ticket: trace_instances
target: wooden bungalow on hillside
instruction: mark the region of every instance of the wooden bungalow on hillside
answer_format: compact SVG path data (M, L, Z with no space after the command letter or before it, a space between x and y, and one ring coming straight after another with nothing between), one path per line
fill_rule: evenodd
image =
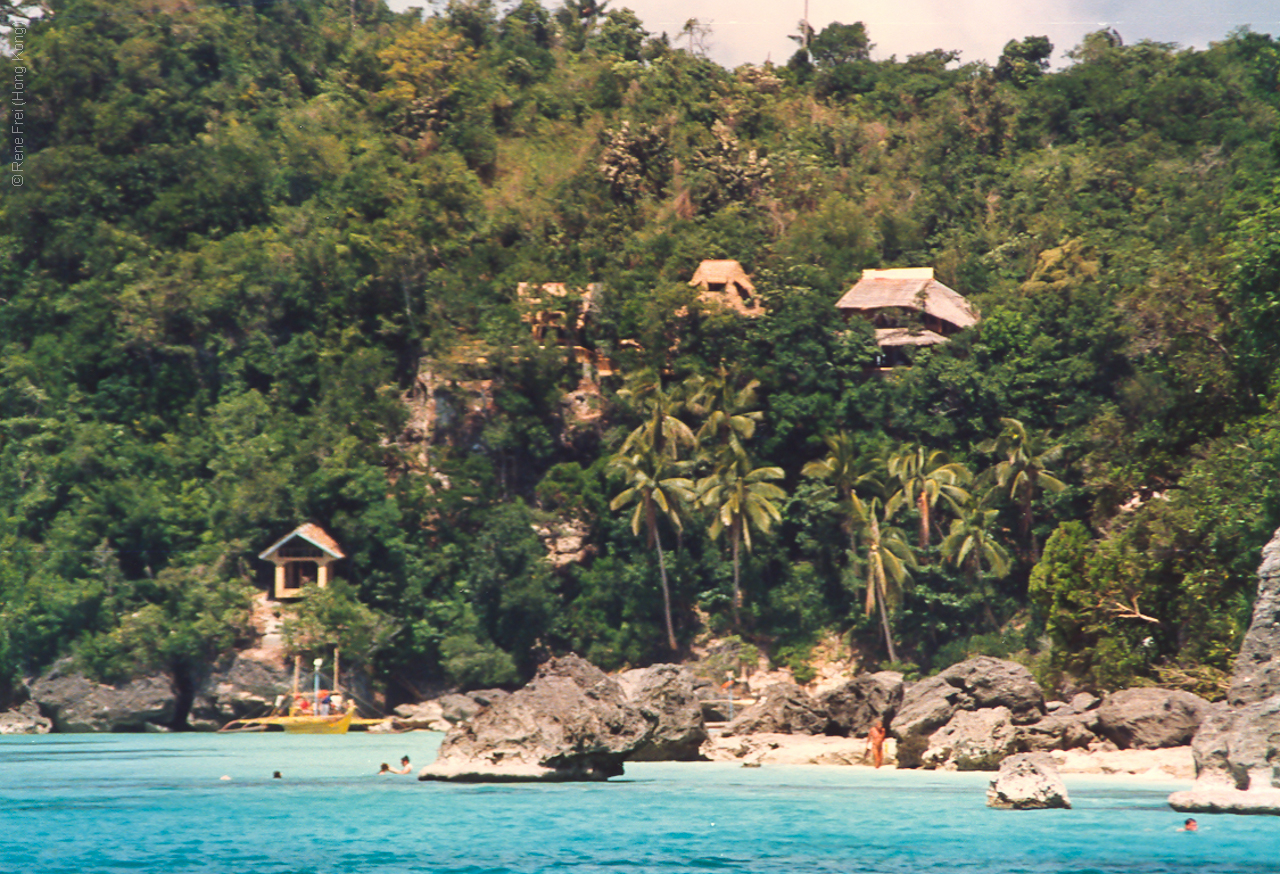
M346 557L334 539L319 526L312 523L305 523L292 531L259 555L259 559L272 562L275 566L275 570L272 597L277 600L301 597L303 587L311 582L324 589L329 581L329 564Z
M859 281L841 297L836 306L848 319L857 314L874 325L876 342L883 354L882 363L888 366L904 363L903 348L945 344L951 336L979 321L977 312L967 299L934 278L933 267L864 270Z
M764 314L764 309L756 295L754 285L737 260L705 260L700 263L689 284L700 289L699 300L717 303L742 316L756 317Z

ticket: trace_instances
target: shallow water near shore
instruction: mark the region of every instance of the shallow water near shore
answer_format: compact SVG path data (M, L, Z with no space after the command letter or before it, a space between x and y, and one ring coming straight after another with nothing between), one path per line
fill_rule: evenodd
M251 872L293 874L432 872L436 874L666 872L1064 872L1280 872L1280 817L1199 816L1199 833L1178 832L1183 817L1165 805L1166 795L1187 783L1130 778L1067 778L1073 811L995 811L984 807L988 774L935 773L825 766L743 768L724 763L634 764L609 784L459 785L418 782L415 776L375 776L379 765L410 754L415 770L433 760L441 735L413 732L405 735L290 736L281 734L83 735L0 738L0 856L7 869L59 874L99 872Z

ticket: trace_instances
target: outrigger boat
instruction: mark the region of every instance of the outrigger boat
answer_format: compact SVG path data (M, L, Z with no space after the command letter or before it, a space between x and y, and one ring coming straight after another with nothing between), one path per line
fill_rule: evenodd
M294 688L291 696L280 695L270 715L232 720L219 730L225 732L282 730L294 734L345 734L354 726L362 728L382 723L384 719L367 719L356 716L355 701L347 699L345 708L335 713L328 712L334 696L319 686L322 659L317 658L314 663L315 671L315 685L313 697L298 692L300 661L295 661ZM334 652L334 687L338 687L338 650ZM287 713L280 713L287 704Z

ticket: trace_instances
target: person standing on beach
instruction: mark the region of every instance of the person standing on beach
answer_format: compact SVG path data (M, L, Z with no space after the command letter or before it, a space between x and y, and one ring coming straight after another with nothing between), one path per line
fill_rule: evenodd
M876 720L869 729L867 738L868 744L868 751L872 756L875 769L883 765L884 755L883 747L886 735L886 731L882 720Z

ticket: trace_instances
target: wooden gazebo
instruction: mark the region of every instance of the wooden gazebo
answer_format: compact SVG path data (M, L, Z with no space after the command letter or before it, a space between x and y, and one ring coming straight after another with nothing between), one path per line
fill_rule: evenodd
M288 534L259 555L260 560L272 562L275 566L272 597L279 600L301 597L303 587L311 582L322 588L329 583L329 564L346 557L338 545L328 533L314 523L305 523Z

